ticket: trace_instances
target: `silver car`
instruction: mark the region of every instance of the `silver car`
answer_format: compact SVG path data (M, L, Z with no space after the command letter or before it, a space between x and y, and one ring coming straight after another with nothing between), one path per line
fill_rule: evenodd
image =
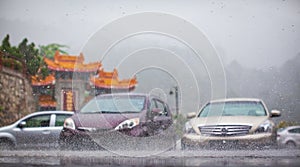
M36 148L40 149L45 148L56 148L58 145L59 134L63 127L64 120L69 117L72 116L73 112L63 111L41 111L30 114L10 125L0 128L0 149L26 148Z
M300 126L290 126L290 127L279 129L277 132L277 138L278 146L282 147L293 148L300 148Z

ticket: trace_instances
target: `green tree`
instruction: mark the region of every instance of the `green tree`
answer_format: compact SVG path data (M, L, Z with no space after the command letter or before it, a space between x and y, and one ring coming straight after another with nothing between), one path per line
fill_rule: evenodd
M13 46L12 47L9 41L10 37L8 33L4 39L3 39L1 47L0 45L0 50L6 53L13 55L17 57L22 58L22 55L19 54L18 49L17 47Z
M64 45L53 43L52 44L46 45L39 45L40 52L41 56L47 56L45 57L53 59L54 56L56 51L60 51L58 52L65 54L69 54L63 49L70 48L66 45Z
M2 41L2 44L0 48L1 48L1 51L5 52L9 52L11 50L11 46L9 40L9 36L8 33Z
M33 43L27 44L28 42L27 38L23 39L21 43L19 44L18 49L19 54L21 54L24 60L27 67L27 73L30 75L36 75L39 69L42 62L42 59L40 55L39 54L39 50L35 48L35 44Z
M26 65L27 69L26 73L31 76L36 75L41 75L43 78L49 74L48 70L40 54L39 49L36 48L34 43L33 42L29 44L28 43L28 39L24 38L20 44L16 47L17 46L11 46L10 41L9 43L10 36L7 34L5 38L3 39L2 44L0 47L1 51L2 51L9 54L24 60L24 61Z

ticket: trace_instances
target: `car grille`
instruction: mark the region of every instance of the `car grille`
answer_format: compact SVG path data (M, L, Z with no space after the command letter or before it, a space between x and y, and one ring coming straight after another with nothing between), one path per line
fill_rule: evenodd
M229 136L244 135L248 134L250 129L251 129L251 126L247 125L209 125L205 126L200 126L199 129L201 133L202 134L206 135L221 136Z

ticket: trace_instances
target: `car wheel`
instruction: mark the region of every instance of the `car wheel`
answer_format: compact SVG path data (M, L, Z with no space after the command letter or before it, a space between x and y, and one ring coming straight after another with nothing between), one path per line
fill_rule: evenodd
M12 141L8 139L0 139L0 150L9 150L13 149L14 145Z
M292 141L288 141L286 144L286 147L290 149L292 149L296 148L296 144Z

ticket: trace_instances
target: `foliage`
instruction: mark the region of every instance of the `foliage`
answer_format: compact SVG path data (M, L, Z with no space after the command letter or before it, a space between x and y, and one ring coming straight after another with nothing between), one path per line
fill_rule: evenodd
M64 50L61 48L68 48L68 46L54 43L51 44L47 45L39 45L40 51L41 56L47 56L45 57L53 59L54 56L56 51L60 51L58 52L65 54L69 54Z
M286 121L280 121L278 125L277 124L277 129L284 128L291 126L293 126L300 125L296 122Z
M174 125L176 137L177 139L181 138L182 134L183 136L184 131L183 131L185 123L187 122L187 118L183 115L181 114L177 114L179 115L175 115L173 116L174 120Z
M23 67L22 63L17 60L10 58L4 58L2 59L3 63L3 66L7 67L12 68L17 71L22 72Z
M5 38L3 39L2 44L0 47L0 50L4 52L14 56L21 59L25 62L27 69L26 73L30 76L38 76L44 79L45 77L49 75L49 72L47 66L43 60L43 56L45 56L49 58L53 58L54 55L57 50L61 52L62 53L67 54L67 52L60 48L67 48L67 46L53 43L48 45L43 46L39 46L39 50L38 47L37 49L34 43L29 43L27 38L24 38L18 46L11 46L10 41L9 43L10 36L7 34ZM19 71L23 68L21 63L15 60L9 58L4 60L3 61L4 66L12 68L15 70Z

